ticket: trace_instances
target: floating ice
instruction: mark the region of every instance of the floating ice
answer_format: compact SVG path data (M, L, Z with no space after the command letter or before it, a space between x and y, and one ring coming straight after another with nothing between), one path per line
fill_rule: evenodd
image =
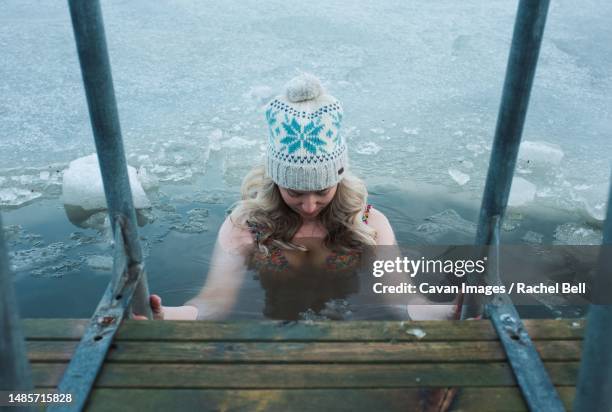
M448 171L449 174L454 181L461 186L465 185L470 180L470 176L458 170L453 168L449 168Z
M219 129L215 129L209 133L208 137L209 143L209 147L211 151L218 151L221 149L222 145L221 140L223 136L223 131Z
M465 167L470 169L474 167L474 163L472 161L466 160L461 160L461 164Z
M63 175L62 200L65 205L76 206L80 207L85 210L97 210L106 208L106 202L98 160L96 155L92 154L72 161ZM138 179L136 169L128 165L128 174L135 209L151 207L151 205Z
M479 144L473 143L469 143L466 145L466 149L472 152L473 152L474 156L476 156L481 154L485 152L485 148L484 148Z
M419 128L409 128L405 127L402 129L403 133L410 135L418 135L419 133Z
M381 128L372 128L369 130L373 133L378 134L383 134L385 131L385 129Z
M582 206L581 212L586 215L587 220L593 220L601 222L605 219L606 205L606 200L608 189L608 183L588 185L579 185L574 187L574 189L579 191L579 193L570 193L572 196L572 200L576 201L577 204Z
M602 233L599 231L573 223L566 223L556 227L554 235L554 244L571 245L598 245L602 243Z
M138 178L142 186L143 190L148 191L159 187L159 179L154 175L148 172L146 168L143 166L138 168L137 172Z
M543 235L539 233L531 231L527 231L522 238L522 239L525 243L532 244L541 244L543 240Z
M0 190L0 205L4 206L15 207L25 205L25 204L42 196L42 193L31 190L16 188L5 188Z
M113 258L110 256L92 255L87 257L85 261L87 265L91 268L95 270L112 270L113 266Z
M518 156L519 159L528 163L532 166L539 166L549 164L556 165L560 164L564 154L559 145L554 144L543 141L523 141L520 146Z
M424 223L418 226L416 230L421 235L430 241L434 241L443 237L448 237L449 233L456 233L464 237L472 238L476 232L476 225L472 222L465 220L455 211L451 209L448 209L444 211L426 218Z
M241 137L232 137L231 139L224 141L223 140L222 146L225 148L234 148L249 147L257 144L258 142L254 140L248 140Z
M382 148L375 143L373 142L367 142L356 149L356 152L360 154L368 155L377 154L381 149Z
M250 88L250 89L244 96L253 100L258 104L265 104L274 96L275 92L271 87L263 85L255 86Z
M514 177L512 183L509 197L508 202L508 206L514 206L512 207L520 206L524 205L530 202L535 198L536 190L536 186L532 183L521 177Z
M172 225L171 229L180 233L195 234L204 232L208 230L207 224L209 213L208 209L200 208L195 208L187 212L188 221L184 223L177 223Z
M15 272L21 272L39 267L43 267L61 259L64 259L68 248L63 242L56 242L46 246L14 251L9 252L9 256L12 267L11 269Z
M603 221L605 217L606 205L603 201L599 203L595 204L591 204L588 200L584 200L583 204L587 213L593 218L600 221Z

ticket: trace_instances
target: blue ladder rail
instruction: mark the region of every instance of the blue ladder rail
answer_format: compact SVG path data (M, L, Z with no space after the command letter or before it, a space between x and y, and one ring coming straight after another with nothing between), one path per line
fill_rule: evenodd
M57 389L74 394L74 403L48 409L82 411L116 330L131 309L151 317L148 301L148 289L129 182L99 0L68 0L90 116L114 236L115 250L112 279L91 320ZM550 0L521 0L518 8L492 151L479 218L476 245L492 245L497 257L499 231L507 203ZM512 303L507 297L498 296L486 307L486 311L498 333L529 409L551 411L564 409L537 353L532 344ZM612 344L612 306L591 305L574 408L579 411L612 410L612 353L608 349ZM0 390L26 390L32 388L30 369L20 328L0 220L0 327L3 333L0 339ZM610 273L612 255L601 248L598 281L605 293L611 293L612 277ZM479 300L465 299L460 317L465 318L482 314L485 309ZM604 230L604 246L612 244L612 177ZM489 273L487 283L499 282L499 272L495 270Z

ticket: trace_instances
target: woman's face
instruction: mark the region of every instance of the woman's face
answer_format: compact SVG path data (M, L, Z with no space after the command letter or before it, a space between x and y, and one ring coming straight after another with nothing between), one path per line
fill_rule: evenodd
M285 188L278 186L282 197L287 206L296 212L305 219L313 219L331 202L335 195L337 190L337 184L333 186L319 191L299 191Z

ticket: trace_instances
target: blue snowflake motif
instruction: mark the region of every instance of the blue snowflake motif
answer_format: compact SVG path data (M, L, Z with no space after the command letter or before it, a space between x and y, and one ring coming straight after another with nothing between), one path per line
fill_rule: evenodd
M340 129L341 125L342 118L342 114L339 112L336 113L331 115L332 119L332 125L338 130ZM337 144L339 143L339 135L337 132L334 138L333 137L333 142ZM328 133L328 137L332 137L333 136L333 132L331 132L331 128Z
M327 144L318 137L324 126L322 125L316 125L311 121L303 127L294 119L287 123L283 122L282 126L288 135L281 140L280 143L286 146L288 153L291 154L302 147L312 154L317 154L317 150L325 152L323 146Z

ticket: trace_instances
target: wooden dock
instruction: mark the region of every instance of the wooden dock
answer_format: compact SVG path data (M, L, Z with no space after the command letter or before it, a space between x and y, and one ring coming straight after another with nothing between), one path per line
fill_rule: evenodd
M501 345L489 321L369 322L247 322L127 321L120 327L88 403L87 410L96 411L138 410L157 411L183 410L206 411L401 411L421 410L435 389L451 387L459 388L450 410L477 411L518 411L527 410ZM583 319L525 320L525 324L567 409L572 408L585 323ZM35 386L39 389L55 388L86 326L87 320L53 319L25 319L23 323Z

